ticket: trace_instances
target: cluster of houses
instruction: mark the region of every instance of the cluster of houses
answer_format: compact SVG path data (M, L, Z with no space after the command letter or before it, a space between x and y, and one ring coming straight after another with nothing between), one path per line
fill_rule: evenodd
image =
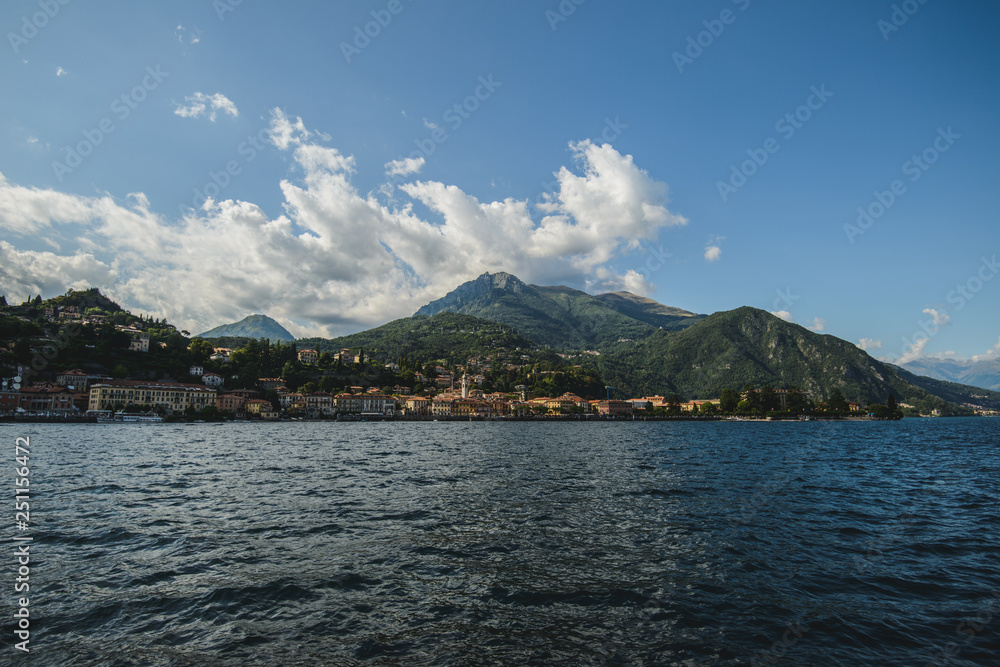
M55 383L44 383L16 389L5 387L0 392L0 412L25 412L44 414L111 410L135 406L147 406L168 414L180 414L213 406L219 410L248 418L277 419L283 415L297 415L309 418L328 418L344 415L391 417L397 416L491 418L536 415L585 414L625 417L666 405L666 398L658 396L627 400L589 400L568 393L558 397L526 397L522 386L518 395L485 392L470 387L470 377L462 375L459 389L450 388L432 397L412 396L408 387L379 388L358 386L337 394L319 391L307 393L289 391L280 378L261 378L256 389L221 390L219 377L195 366L191 372L202 379L202 383L109 378L75 369L57 374ZM691 401L681 405L684 410L696 412L705 401ZM273 389L277 396L277 405L262 394Z
M473 372L456 377L443 367L437 367L429 377L417 372L416 379L424 384L436 387L436 396L413 396L410 387L352 387L340 393L290 391L282 378L259 378L254 389L225 390L223 377L196 364L188 370L193 382L116 379L75 369L58 373L55 382L17 388L3 386L0 392L0 412L63 413L111 410L145 405L166 414L180 414L212 407L240 418L279 419L282 415L310 418L331 418L343 415L357 415L362 417L465 418L487 419L536 415L595 415L627 418L671 407L665 396L648 396L623 400L608 399L589 400L568 392L558 397L527 397L527 386L518 385L513 393L486 393L480 388L487 378L479 371L490 370L479 358L472 357L465 369ZM706 404L717 407L719 400L693 400L678 404L683 413L704 413ZM132 336L134 350L148 351L149 335L137 329L118 327ZM347 348L331 356L343 362L357 363L363 358ZM299 360L306 364L315 364L320 354L311 348L297 351ZM222 363L228 362L232 349L215 348L212 359ZM775 394L784 410L789 392L776 389ZM265 399L264 394L273 390L276 401ZM530 375L545 375L561 371L536 371ZM507 367L516 367L517 359L510 359ZM851 411L860 411L860 406L851 403ZM393 363L386 368L399 371ZM69 310L68 317L79 315Z

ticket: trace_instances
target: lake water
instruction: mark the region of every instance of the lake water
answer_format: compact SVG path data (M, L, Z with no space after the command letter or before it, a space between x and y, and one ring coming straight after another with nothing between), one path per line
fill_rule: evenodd
M1000 419L940 419L879 423L318 423L150 425L0 425L8 463L2 466L10 517L0 577L4 618L0 664L49 665L909 665L1000 665ZM14 535L31 536L30 649L26 656L14 649ZM14 439L31 436L31 527L22 533L14 529Z

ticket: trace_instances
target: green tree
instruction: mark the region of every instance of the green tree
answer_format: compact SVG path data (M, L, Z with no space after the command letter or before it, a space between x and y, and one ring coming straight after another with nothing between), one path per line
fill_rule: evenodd
M729 388L724 388L721 393L719 406L722 412L728 414L734 413L736 411L739 400L738 394Z
M842 393L839 388L834 388L830 393L829 397L826 403L828 410L836 414L846 414L849 410L847 403Z
M192 356L192 361L197 364L203 365L207 362L209 358L214 352L214 345L207 340L199 338L192 340L188 348Z

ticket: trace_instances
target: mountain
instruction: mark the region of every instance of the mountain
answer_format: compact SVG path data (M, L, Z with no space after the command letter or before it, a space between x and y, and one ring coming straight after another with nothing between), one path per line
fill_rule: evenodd
M759 309L744 307L705 316L666 306L624 291L593 296L565 286L546 287L527 284L507 273L486 273L419 309L417 317L452 311L505 324L540 346L566 351L596 349L602 353L582 362L593 366L620 395L629 396L676 393L685 399L718 397L724 388L740 389L747 384L780 388L797 387L820 399L838 388L847 399L865 404L886 401L891 391L899 401L917 406L925 414L937 408L948 415L963 411L958 404L1000 408L1000 393L915 375L906 370L876 360L855 345L831 335L818 334Z
M705 317L677 308L663 305L651 299L639 296L626 291L598 294L595 298L620 313L659 328L670 330L675 330L691 324Z
M417 315L432 315L442 312L455 312L509 325L539 345L563 350L604 348L625 340L637 340L648 336L659 329L678 330L690 325L704 317L625 292L618 292L594 296L566 286L549 287L526 284L513 275L502 273L486 273L419 309Z
M266 338L272 341L294 341L295 337L276 321L268 316L260 314L251 314L239 322L218 326L195 337L202 338L241 337L257 339Z
M606 381L628 395L675 392L687 399L718 397L723 388L739 389L749 383L758 386L769 384L777 388L797 387L816 397L828 396L833 389L839 389L847 398L865 404L872 402L884 403L891 390L899 401L914 404L929 413L934 408L947 409L946 403L982 403L978 396L995 403L1000 401L1000 394L916 376L902 369L876 360L855 345L831 335L819 334L755 308L743 307L734 310L715 313L678 332L660 331L633 345L621 347L599 357L599 368Z
M519 348L528 349L534 347L533 342L515 332L508 326L462 314L443 312L431 316L420 315L399 319L369 330L333 339L312 338L296 341L300 349L311 348L321 352L339 352L342 348L359 349L382 361L395 361L402 357L423 361L450 359L463 363L470 356L480 356L498 348L512 350Z
M900 365L905 369L915 374L941 380L975 386L1000 392L1000 359L990 359L978 361L947 359L923 358Z

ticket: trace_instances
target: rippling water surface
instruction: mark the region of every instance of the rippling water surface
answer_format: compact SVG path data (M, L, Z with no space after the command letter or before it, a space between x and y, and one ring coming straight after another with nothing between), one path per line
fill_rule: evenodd
M1000 665L1000 419L938 419L890 423L353 423L145 425L0 425L10 460L3 468L13 524L13 438L30 434L32 455L31 654L15 655L9 620L0 662L44 665L474 665L485 664L646 665ZM12 618L13 558L0 571L4 618Z

